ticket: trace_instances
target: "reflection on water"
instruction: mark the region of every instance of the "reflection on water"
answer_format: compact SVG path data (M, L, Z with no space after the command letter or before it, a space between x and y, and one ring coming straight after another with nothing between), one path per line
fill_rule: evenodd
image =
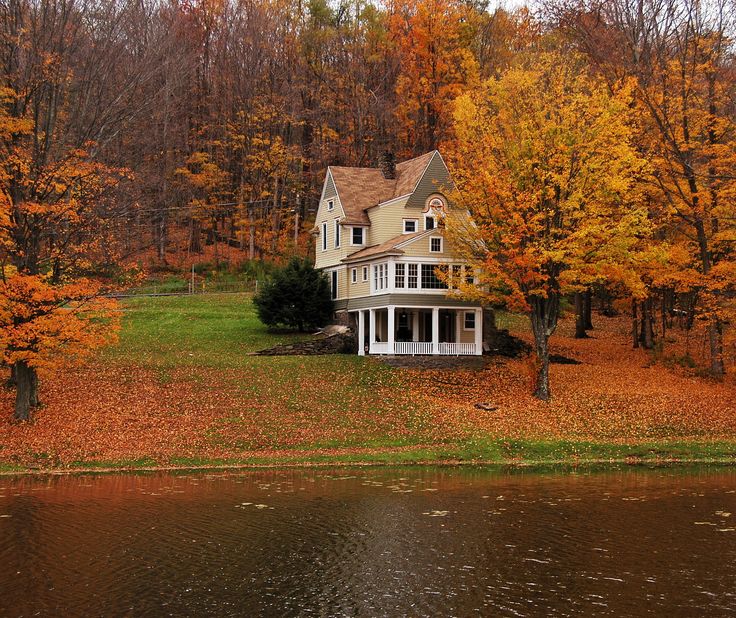
M215 473L0 478L0 614L12 616L51 615L212 616L392 616L665 615L669 616L724 615L736 612L736 472L726 469L627 471L603 473L544 474L461 468L247 471Z

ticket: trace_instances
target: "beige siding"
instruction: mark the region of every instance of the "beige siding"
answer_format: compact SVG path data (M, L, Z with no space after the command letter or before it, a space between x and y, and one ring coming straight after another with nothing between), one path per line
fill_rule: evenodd
M336 268L330 268L324 271L331 284L332 278L332 271L337 269L338 277L338 294L336 300L345 300L349 298L350 291L349 288L349 270L343 265Z
M318 269L338 265L342 259L358 248L350 246L349 228L342 225L340 236L340 248L334 248L335 232L335 220L345 218L344 212L338 196L323 199L320 203L315 221L315 225L319 232L315 237L316 244L315 249L315 265ZM322 225L325 221L327 225L327 251L322 251ZM334 202L334 207L332 211L328 211L328 202L331 198Z
M430 252L430 238L442 235L439 232L425 237L421 237L414 241L400 248L407 257L430 257L450 260L454 259L454 255L451 244L447 238L443 238L443 251L440 253Z
M464 318L464 313L462 310L459 323L459 343L474 343L475 339L475 330L463 330Z
M362 277L362 266L348 268L348 277L350 282L348 285L348 296L351 298L355 298L363 296L368 296L370 293L370 267L369 270L369 277L368 281L363 282ZM352 276L351 272L353 268L357 268L357 283L353 284L352 281Z
M403 233L403 218L405 218L405 206L406 200L398 200L382 206L378 206L368 210L368 214L371 224L368 233L367 245L370 246L380 244Z

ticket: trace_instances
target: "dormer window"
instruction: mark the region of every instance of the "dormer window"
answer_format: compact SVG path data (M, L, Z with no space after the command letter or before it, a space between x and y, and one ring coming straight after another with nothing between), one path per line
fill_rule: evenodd
M417 231L418 223L417 219L404 219L403 222L404 227L403 228L403 233L407 234L411 233L415 233Z
M435 217L431 215L427 215L426 217L425 215L425 230L428 230L435 229L436 225Z
M364 245L364 229L361 227L352 227L351 245Z
M329 200L327 203L327 210L329 211L333 211L334 209L334 200Z

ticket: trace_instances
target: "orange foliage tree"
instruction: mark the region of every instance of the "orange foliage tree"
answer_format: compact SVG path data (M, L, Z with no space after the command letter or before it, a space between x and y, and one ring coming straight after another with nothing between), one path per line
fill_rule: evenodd
M633 188L644 167L631 145L631 133L626 123L628 92L612 97L604 85L589 77L580 58L571 52L551 51L529 55L523 65L506 71L499 80L490 80L458 99L455 111L455 137L449 157L461 194L458 198L473 214L473 223L459 215L447 227L462 255L481 272L480 288L464 292L526 312L530 319L537 360L535 397L549 399L549 339L557 327L561 295L587 287L595 277L616 278L634 288L640 286L632 266L631 253L647 229L645 209L640 206Z
M472 33L468 18L472 10L464 3L454 0L398 0L390 6L390 31L400 59L401 72L397 80L396 90L398 99L396 114L403 132L407 150L416 153L434 149L446 137L450 121L452 100L468 86L477 83L479 70L477 61L471 49Z
M38 400L38 368L57 368L62 362L114 338L116 322L111 301L100 297L115 260L115 243L111 240L118 214L113 194L128 172L103 159L104 147L117 136L125 120L140 110L138 86L160 68L150 60L144 48L133 51L122 43L121 32L135 15L127 4L113 2L98 6L42 0L35 3L12 0L0 7L2 34L0 88L0 316L0 359L11 367L16 389L15 418L26 421ZM102 37L106 44L94 46L95 37Z

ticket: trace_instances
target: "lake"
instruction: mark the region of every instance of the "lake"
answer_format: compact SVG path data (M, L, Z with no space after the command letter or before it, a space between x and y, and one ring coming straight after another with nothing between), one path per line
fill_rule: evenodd
M728 468L623 469L612 471L542 472L464 467L399 467L391 468L296 469L207 472L0 477L0 614L10 616L574 616L718 616L736 613L736 471Z

